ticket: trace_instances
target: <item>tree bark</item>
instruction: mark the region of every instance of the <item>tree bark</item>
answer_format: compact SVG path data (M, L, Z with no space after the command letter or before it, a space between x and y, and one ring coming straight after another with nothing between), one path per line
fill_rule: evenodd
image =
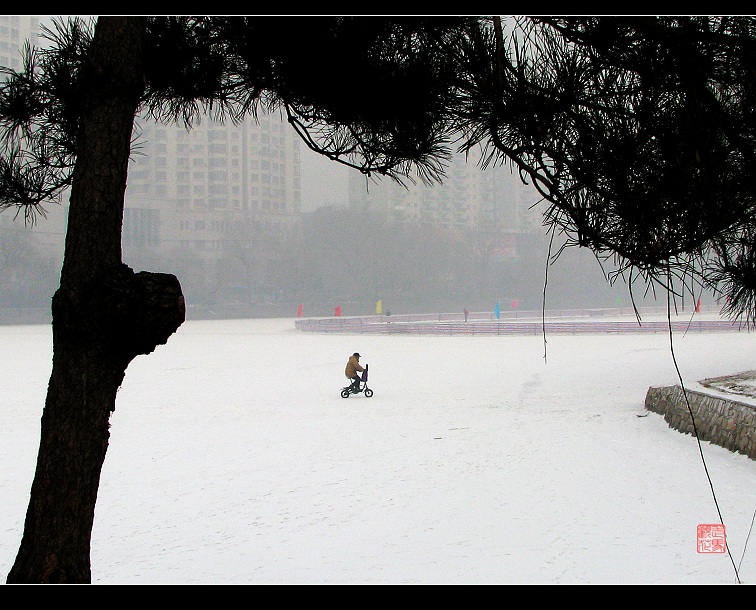
M81 95L85 103L73 177L61 283L52 300L53 364L41 424L41 440L20 549L6 581L10 583L91 583L90 545L99 480L109 441L109 419L128 364L139 354L148 354L170 337L186 318L181 286L175 276L143 272L136 274L121 261L121 232L128 163L134 120L144 87L142 72L142 41L146 24L145 17L99 17L94 36Z

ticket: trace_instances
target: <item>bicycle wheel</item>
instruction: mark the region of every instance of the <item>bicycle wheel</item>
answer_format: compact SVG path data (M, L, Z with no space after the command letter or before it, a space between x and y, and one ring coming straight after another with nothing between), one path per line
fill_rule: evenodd
M349 389L343 389L341 392L341 397L344 398L348 398L350 394L350 393Z
M373 391L370 389L366 388L364 391L364 395L368 398L372 397L373 395Z

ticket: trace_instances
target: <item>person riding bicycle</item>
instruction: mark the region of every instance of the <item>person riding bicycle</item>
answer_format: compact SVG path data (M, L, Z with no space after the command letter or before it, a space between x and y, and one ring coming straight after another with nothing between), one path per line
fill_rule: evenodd
M366 370L359 362L360 355L357 351L351 356L349 358L345 370L345 376L352 381L350 388L353 392L360 392L360 387L361 378L358 373Z

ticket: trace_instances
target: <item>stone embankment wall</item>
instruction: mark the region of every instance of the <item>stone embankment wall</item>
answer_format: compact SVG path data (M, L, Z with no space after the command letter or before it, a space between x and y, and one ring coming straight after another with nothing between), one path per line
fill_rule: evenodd
M746 455L750 458L756 460L756 407L742 402L717 397L688 389L686 393L695 419L695 428L700 439ZM650 387L645 398L645 409L663 415L669 426L681 432L694 434L694 429L683 392L680 386Z

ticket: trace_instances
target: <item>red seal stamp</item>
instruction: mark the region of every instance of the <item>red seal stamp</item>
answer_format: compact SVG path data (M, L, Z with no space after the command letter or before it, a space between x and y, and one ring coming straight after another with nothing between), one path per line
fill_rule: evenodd
M724 553L726 549L726 533L724 524L699 524L697 527L697 553Z

